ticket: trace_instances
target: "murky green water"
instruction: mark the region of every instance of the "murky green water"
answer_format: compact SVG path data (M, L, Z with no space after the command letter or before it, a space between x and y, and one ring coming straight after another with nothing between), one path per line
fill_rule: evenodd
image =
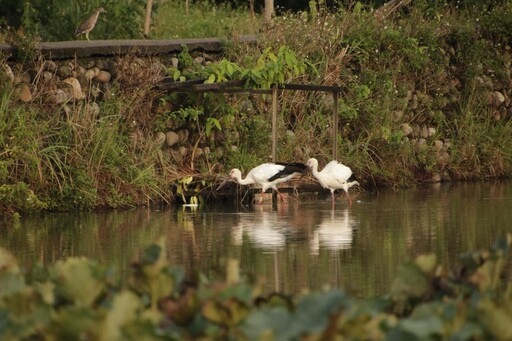
M110 265L122 275L137 258L143 248L162 235L167 241L171 263L184 266L188 273L200 271L209 276L218 276L223 273L226 258L239 258L243 272L255 274L264 278L267 291L298 292L305 289L316 289L326 286L341 286L356 296L367 297L387 291L399 264L420 254L435 253L447 268L456 267L458 255L462 252L488 247L499 236L512 231L512 181L499 182L436 185L420 189L355 194L353 207L349 208L342 197L333 212L329 200L292 201L273 210L270 204L245 208L227 207L212 207L192 211L188 208L160 211L141 209L119 212L51 214L42 217L22 219L17 225L0 226L0 245L14 253L26 268L37 262L47 263L70 256L86 256Z

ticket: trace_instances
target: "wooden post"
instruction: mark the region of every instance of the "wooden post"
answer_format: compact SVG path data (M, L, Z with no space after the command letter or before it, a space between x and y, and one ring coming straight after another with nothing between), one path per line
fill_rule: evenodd
M338 125L338 92L333 92L333 117L332 124L333 124L332 131L332 146L333 160L337 160L337 147Z
M277 160L277 153L276 148L277 150L277 93L278 89L274 86L272 89L272 162L276 162ZM272 191L272 202L273 206L277 205L277 193L274 192L276 191Z
M276 157L277 139L277 87L273 87L272 90L272 151L271 149L272 155L272 162L276 162L277 161Z
M153 4L153 0L147 0L145 17L144 30L144 35L148 38L150 34L151 20L152 8Z
M269 25L272 17L274 14L274 0L265 0L264 3L264 14L263 12L264 22L265 24Z

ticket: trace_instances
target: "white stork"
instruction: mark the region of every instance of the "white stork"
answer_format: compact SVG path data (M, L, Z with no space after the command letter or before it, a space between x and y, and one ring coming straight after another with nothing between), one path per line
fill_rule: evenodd
M264 194L269 187L276 191L279 196L283 199L277 187L277 184L286 182L288 181L297 175L303 173L307 168L305 164L301 163L291 163L277 162L275 163L265 163L255 167L256 168L251 169L244 179L242 179L242 174L240 170L235 168L230 171L230 177L223 182L217 189L218 190L228 181L231 179L235 180L238 184L243 185L253 184L262 188L262 195L259 202L261 204Z
M351 207L352 201L347 190L355 185L359 185L359 182L355 180L351 169L335 160L329 162L322 171L318 172L318 162L316 158L312 158L307 161L307 166L311 168L313 176L318 180L322 187L330 190L332 199L332 206L334 209L335 201L334 193L336 189L343 189L347 195L349 204Z

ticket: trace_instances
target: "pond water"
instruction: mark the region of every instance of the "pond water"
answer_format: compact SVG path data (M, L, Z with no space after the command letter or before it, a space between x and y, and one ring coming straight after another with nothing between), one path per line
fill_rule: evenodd
M442 264L448 269L456 269L459 253L489 247L497 237L512 231L512 181L478 183L441 184L415 189L353 193L354 204L349 208L344 197L338 198L335 210L331 209L330 197L298 200L292 197L286 204L280 203L275 210L270 204L242 207L234 205L199 208L181 208L161 210L143 209L94 213L50 214L38 217L23 218L14 224L0 226L0 245L15 254L22 265L27 268L38 262L48 263L70 256L85 256L109 265L123 277L130 268L130 264L138 259L143 248L163 235L167 243L170 262L184 267L188 275L199 271L211 278L222 278L227 258L239 258L242 272L256 275L265 280L265 290L292 293L329 287L342 287L357 297L368 297L387 292L399 264L420 254L435 253Z

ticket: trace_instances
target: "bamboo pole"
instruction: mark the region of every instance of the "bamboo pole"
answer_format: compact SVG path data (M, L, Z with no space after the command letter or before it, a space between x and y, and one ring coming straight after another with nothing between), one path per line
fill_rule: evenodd
M337 147L338 125L338 98L339 93L337 92L333 92L333 118L332 123L333 121L332 134L332 146L333 160L337 160Z

